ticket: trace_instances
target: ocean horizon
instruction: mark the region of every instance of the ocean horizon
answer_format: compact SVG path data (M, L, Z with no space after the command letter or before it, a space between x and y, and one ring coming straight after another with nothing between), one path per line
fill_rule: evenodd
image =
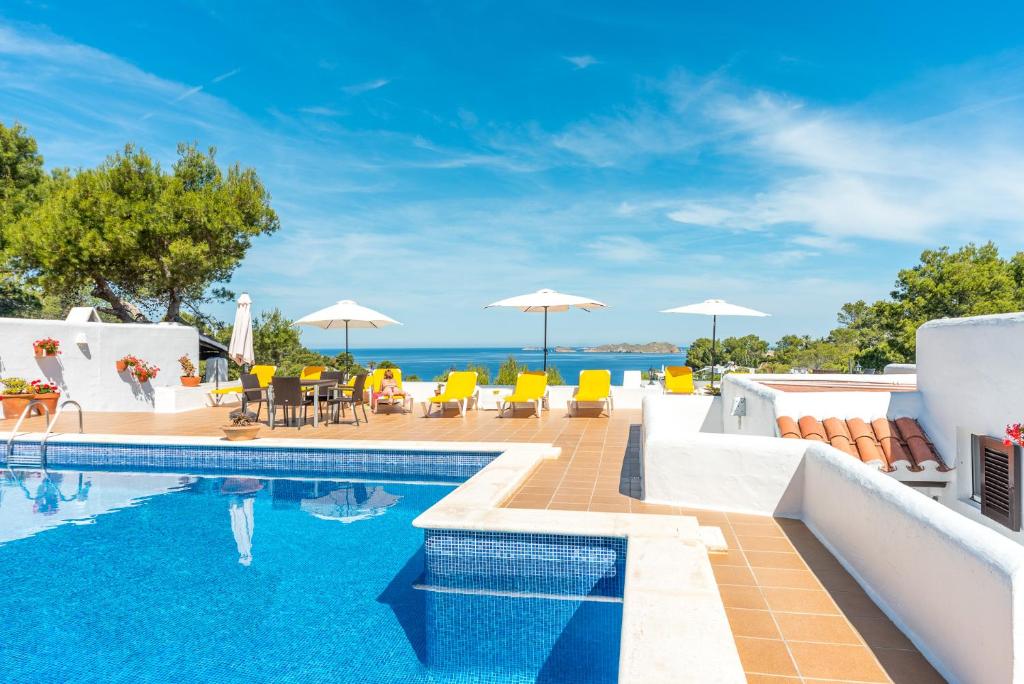
M349 348L356 361L362 366L387 360L399 366L405 377L416 375L422 380L430 381L454 369L465 369L469 364L488 367L493 379L502 363L511 355L531 369L540 369L543 365L543 353L541 349L516 347L411 347L407 348ZM611 371L613 384L621 384L624 370L646 371L652 367L659 370L665 365L680 365L686 362L686 347L681 345L678 354L606 352L560 352L548 351L548 366L557 368L568 384L575 384L580 371L586 369L607 369ZM336 355L345 349L337 347L315 348L317 352L330 356Z

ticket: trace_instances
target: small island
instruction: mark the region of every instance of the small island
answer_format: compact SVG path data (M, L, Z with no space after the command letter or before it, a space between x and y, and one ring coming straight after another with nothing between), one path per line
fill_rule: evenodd
M598 353L630 353L653 354L675 354L680 353L680 348L673 344L666 342L651 342L644 344L636 344L626 343L601 345L593 347L588 347L583 349L584 352Z

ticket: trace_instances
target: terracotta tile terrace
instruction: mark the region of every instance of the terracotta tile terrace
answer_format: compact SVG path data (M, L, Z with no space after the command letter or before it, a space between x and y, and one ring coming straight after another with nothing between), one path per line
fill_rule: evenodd
M570 418L557 408L538 419L523 414L500 420L494 411L470 411L464 419L452 411L442 418L423 418L420 414L380 413L359 427L348 424L270 430L265 426L262 433L276 438L473 441L550 443L562 449L561 458L543 463L504 504L508 507L696 516L701 523L720 527L730 548L728 552L712 554L711 561L748 681L778 684L797 682L940 682L944 681L800 521L648 504L642 501L639 410L618 410L610 418L587 414ZM85 424L88 433L220 436L230 408L220 407L177 414L123 413L86 413ZM77 419L67 414L56 430L75 431ZM40 417L25 422L23 430L42 430L45 426ZM14 420L0 420L0 432L12 429Z

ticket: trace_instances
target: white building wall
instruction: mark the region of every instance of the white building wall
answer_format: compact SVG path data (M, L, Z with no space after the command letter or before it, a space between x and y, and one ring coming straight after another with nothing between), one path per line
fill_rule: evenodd
M1014 532L980 515L980 506L971 500L972 474L971 434L979 434L1002 438L1007 424L1024 420L1024 365L1020 362L1024 347L1024 313L994 315L931 321L920 327L917 333L917 380L922 399L919 421L942 455L956 464L955 478L939 497L943 504L1023 544L1024 532Z
M191 327L163 324L68 323L64 321L0 318L0 377L21 377L30 381L38 378L55 383L61 388L62 399L75 399L87 411L154 411L158 391L180 385L180 368L176 360L186 353L197 364L199 347L197 330ZM117 360L130 353L161 368L157 379L140 385L131 378L129 373L117 373L115 366ZM52 337L60 341L61 354L55 357L34 358L32 342L45 337Z

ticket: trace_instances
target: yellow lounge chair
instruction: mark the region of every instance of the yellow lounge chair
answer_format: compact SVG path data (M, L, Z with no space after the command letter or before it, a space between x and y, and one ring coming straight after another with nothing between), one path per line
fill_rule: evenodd
M425 416L429 416L434 405L439 405L443 408L446 403L457 403L461 415L465 415L470 400L474 400L474 406L476 405L477 385L477 373L473 371L453 371L449 373L447 381L441 394L431 397L422 404Z
M568 403L568 410L570 415L574 415L581 402L603 403L602 410L610 414L613 409L613 399L611 393L611 374L609 370L584 370L580 372L579 383Z
M664 384L664 392L667 394L694 394L695 390L692 369L686 366L667 366L665 369Z
M257 376L261 388L266 389L276 372L277 367L272 365L254 365L249 372ZM210 391L210 394L219 401L222 396L229 394L240 394L243 388L239 385L228 387Z
M529 403L533 406L537 418L541 417L542 405L547 403L547 375L545 371L527 371L518 374L515 388L512 394L502 398L499 407L499 417L503 417L507 406L514 409L515 403Z
M390 401L385 401L386 405L393 406L399 403L405 408L407 402L410 406L411 411L411 396L406 393L402 387L402 372L400 368L391 368L389 369L379 368L374 370L373 374L367 380L367 387L371 397L371 410L376 414L380 398L376 395L381 390L384 374L386 370L391 370L397 385L397 392L389 397Z

